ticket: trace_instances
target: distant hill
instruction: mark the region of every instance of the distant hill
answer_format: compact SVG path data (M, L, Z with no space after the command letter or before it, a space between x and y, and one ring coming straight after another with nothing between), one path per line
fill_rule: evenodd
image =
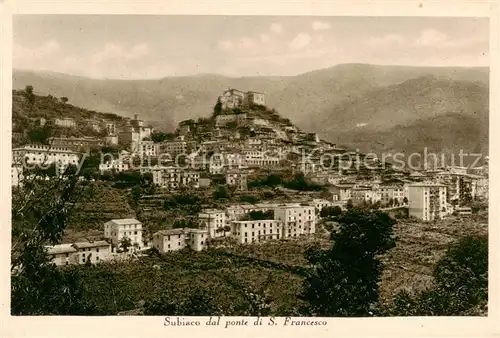
M405 155L399 158L406 158L413 153L423 154L426 148L427 153L445 154L446 161L451 161L451 153L456 158L455 164L459 165L458 161L460 150L465 154L482 154L482 160L489 153L488 118L458 113L449 113L439 116L420 119L405 125L398 125L382 131L368 128L359 128L355 130L345 131L337 134L336 141L349 149L358 149L363 153L373 152L380 158L383 153L392 154L401 153ZM474 157L464 157L464 165L472 164ZM411 163L419 163L417 158Z
M427 76L407 80L399 84L367 91L358 97L346 100L319 114L319 118L311 122L311 128L316 130L321 129L320 134L330 140L351 148L359 148L365 151L422 151L424 147L438 151L458 151L459 147L471 152L475 151L488 152L489 113L489 90L487 85L481 82L460 81Z
M458 146L488 151L488 140L489 68L477 68L380 66L363 64L344 64L289 77L251 77L231 78L211 74L183 77L171 77L155 80L99 80L48 72L14 71L14 88L23 88L27 85L32 85L37 93L68 97L73 105L99 111L116 113L125 116L130 116L136 113L156 127L173 130L180 121L192 118L207 117L211 115L218 96L228 87L266 92L267 107L276 109L280 114L302 129L311 132L317 132L324 138L350 148L359 148L365 151L394 149L400 151L411 151L416 147L420 149L424 139L428 147L454 149Z
M267 94L267 105L278 110L282 115L289 118L301 128L315 127L309 122L317 120L327 110L345 100L362 95L365 91L392 85L414 78L429 75L460 81L478 81L488 84L488 68L449 68L380 66L361 64L346 64L288 77L250 77L230 78L212 74L183 77L171 77L155 80L106 80L92 79L49 72L40 72L15 70L13 74L14 88L21 89L28 85L32 85L37 93L68 97L71 103L89 109L131 116L136 113L146 120L156 122L160 127L174 128L178 122L189 118L208 117L211 113L216 99L225 88L234 87L243 90L257 90Z

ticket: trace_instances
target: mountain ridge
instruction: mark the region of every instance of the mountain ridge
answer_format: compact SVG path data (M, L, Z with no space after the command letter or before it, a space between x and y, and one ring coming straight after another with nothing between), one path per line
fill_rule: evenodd
M359 125L381 132L392 129L397 125L410 126L420 119L430 118L444 114L464 112L467 116L477 114L483 119L488 113L488 101L489 69L482 67L438 67L392 66L361 64L342 64L333 67L315 70L294 76L258 76L233 78L215 74L201 74L197 76L167 77L159 79L132 80L92 79L57 73L51 76L47 74L14 70L13 75L14 88L22 89L27 85L32 85L35 91L45 95L63 96L68 97L70 103L92 110L115 113L128 117L138 114L148 122L155 121L154 127L172 131L181 120L210 116L218 96L229 87L237 88L245 91L252 90L266 93L266 105L277 110L282 116L288 118L296 125L304 130L321 133L326 139L341 143L338 136L350 132L359 132Z

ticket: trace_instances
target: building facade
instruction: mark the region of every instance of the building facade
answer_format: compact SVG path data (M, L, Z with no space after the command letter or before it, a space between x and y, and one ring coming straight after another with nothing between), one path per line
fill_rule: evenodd
M122 240L125 237L129 238L131 242L132 246L129 250L134 251L143 247L142 223L135 219L129 218L127 219L116 219L109 221L104 224L104 237L110 239L111 243L115 248L119 248Z
M245 221L235 221L231 222L231 236L237 240L241 244L246 244L264 242L268 240L276 240L282 238L283 234L283 223L278 220L249 220Z
M153 183L158 186L170 190L176 190L182 187L189 188L199 188L200 171L191 169L186 169L179 167L169 166L171 167L164 167L159 166L151 168L151 172L153 177Z
M38 166L39 168L47 167L52 164L55 164L57 169L61 172L69 165L73 165L77 166L79 162L79 153L71 150L65 147L55 147L44 145L26 145L22 147L12 149L13 161L14 164L34 168Z
M181 228L179 229L163 230L156 232L153 236L153 247L157 249L161 252L167 252L180 250L188 247L196 251L200 251L207 247L208 233L206 230L187 228Z
M74 128L76 127L76 123L74 119L70 118L57 118L54 120L54 124L57 126L65 128Z
M78 242L71 244L60 244L52 246L46 246L48 256L55 265L60 266L78 264L84 264L88 262L92 264L106 261L112 258L111 249L111 245L106 241L96 241L92 242Z
M447 201L446 202L447 189L445 185L428 183L421 183L419 184L415 184L409 185L409 215L425 221L430 221L442 218L448 214Z
M205 229L208 231L208 235L213 238L223 236L224 234L222 229L226 226L226 215L223 210L215 209L203 209L198 215L199 224L201 229Z
M283 222L283 237L296 237L302 235L315 233L316 227L316 218L315 207L307 204L293 203L295 204L283 204L274 208L274 219Z

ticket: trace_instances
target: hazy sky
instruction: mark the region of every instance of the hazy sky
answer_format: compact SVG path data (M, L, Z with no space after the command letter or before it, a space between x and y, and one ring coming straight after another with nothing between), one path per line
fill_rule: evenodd
M292 75L341 63L351 63L355 62L394 65L462 66L489 66L489 23L487 19L457 18L363 17L212 16L151 16L87 15L19 15L14 17L14 68L48 70L98 78L154 78L202 73L214 73L232 76L265 75Z

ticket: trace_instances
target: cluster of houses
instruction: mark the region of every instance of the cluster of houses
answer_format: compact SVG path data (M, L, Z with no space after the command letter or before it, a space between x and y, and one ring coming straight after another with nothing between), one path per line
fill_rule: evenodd
M236 204L228 206L225 210L220 209L204 209L197 216L198 228L178 228L167 230L161 230L153 234L151 241L144 241L143 226L137 219L119 219L111 220L105 223L103 238L95 241L79 242L71 244L61 244L53 246L47 246L47 252L56 265L63 265L95 263L117 259L127 259L148 249L154 248L161 252L167 252L190 248L196 251L200 251L207 247L210 240L225 237L233 238L237 242L241 244L261 243L270 240L277 240L289 238L294 238L315 233L319 208L335 205L334 203L324 200L317 199L307 202L286 203ZM262 212L270 216L266 219L252 219L251 212Z
M327 185L331 197L327 200L315 200L304 203L243 205L231 205L225 210L205 210L198 215L200 229L176 229L157 232L148 245L163 252L187 247L199 251L207 245L207 240L227 236L232 237L242 244L300 236L315 232L317 211L326 206L336 205L344 207L349 203L356 205L379 203L381 207L390 208L407 207L410 215L428 222L454 212L467 214L461 202L488 196L487 167L472 174L467 168L449 167L438 170L412 171L391 171L388 181L385 168L375 161L370 163L370 178L360 178L359 169L348 165L360 154L339 149L336 145L320 139L317 134L304 132L281 120L266 119L245 109L252 105L265 106L265 95L257 92L245 92L229 88L217 99L223 111L241 108L237 114L224 112L215 116L215 123L209 131L202 131L194 121L180 123L175 139L158 142L151 141L152 129L136 116L120 129L113 122L105 125L106 135L105 139L81 138L51 138L51 146L27 145L12 150L14 158L23 158L28 165L57 164L61 169L70 164L78 164L84 148L100 147L121 141L129 145L129 149L122 151L117 158L107 158L99 167L100 173L138 170L142 173L151 173L155 185L166 191L175 191L182 188L201 189L210 187L215 175L224 176L226 184L242 191L248 190L248 176L263 169L271 170L284 168L303 173L310 181ZM60 261L68 264L109 259L122 253L116 252L124 236L133 240L130 251L143 249L142 226L137 220L113 220L104 225L104 236L107 240L87 244L77 243L51 248ZM256 220L245 218L252 211L272 212L274 216L268 219ZM157 160L155 165L136 165L134 159L138 157L151 157ZM22 170L16 165L12 165L12 185L18 185ZM229 127L231 122L246 127L241 130ZM182 154L182 163L177 162L178 156ZM325 159L333 159L325 166Z

